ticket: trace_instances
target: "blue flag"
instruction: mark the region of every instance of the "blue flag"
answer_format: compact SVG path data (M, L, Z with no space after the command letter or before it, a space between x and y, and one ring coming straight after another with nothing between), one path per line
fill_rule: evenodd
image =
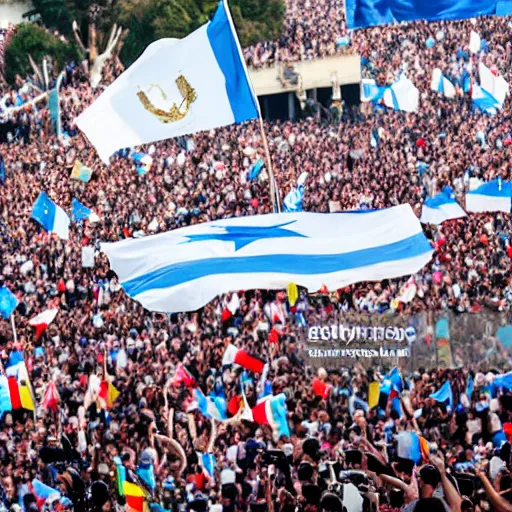
M430 395L429 397L441 403L448 402L449 407L453 409L453 394L451 384L449 380L447 380L440 389L436 392Z
M260 159L249 168L249 172L248 179L252 181L257 179L262 169L263 169L264 163L262 159Z
M474 385L472 375L471 377L471 373L468 377L467 385L466 390L466 394L469 400L471 400L471 397L473 393L473 389Z
M6 287L0 287L0 314L4 319L8 319L14 311L19 303L17 299L13 293Z
M71 205L71 215L73 222L77 222L83 220L88 219L91 214L91 210L74 198Z
M5 183L5 165L3 159L0 159L0 183Z

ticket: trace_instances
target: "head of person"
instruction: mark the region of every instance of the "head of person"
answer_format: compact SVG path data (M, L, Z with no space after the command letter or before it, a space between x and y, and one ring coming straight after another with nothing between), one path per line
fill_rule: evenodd
M427 465L422 467L418 474L418 484L421 498L431 498L440 481L440 475L438 470L432 465Z
M440 499L431 497L429 498L422 498L418 500L414 508L414 512L446 512L446 509L443 503Z

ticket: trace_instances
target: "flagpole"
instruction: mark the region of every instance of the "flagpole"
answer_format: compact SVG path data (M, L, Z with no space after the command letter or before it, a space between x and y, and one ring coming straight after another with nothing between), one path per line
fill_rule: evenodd
M14 338L14 342L17 343L17 334L14 319L14 314L12 314L11 317L11 322L13 333Z
M259 118L260 130L261 132L265 154L266 155L267 165L269 175L270 187L270 192L272 203L274 213L281 213L280 203L277 199L277 192L275 178L267 139L264 126L263 119L260 111Z

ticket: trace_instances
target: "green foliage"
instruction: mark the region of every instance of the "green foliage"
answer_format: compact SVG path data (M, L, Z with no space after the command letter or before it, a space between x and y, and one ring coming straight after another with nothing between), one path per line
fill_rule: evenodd
M15 35L11 40L5 52L6 81L13 85L18 74L24 78L28 74L33 72L29 62L28 55L31 55L35 62L40 64L45 56L50 56L55 60L59 69L63 69L66 63L72 60L76 60L79 56L75 46L64 42L57 37L49 33L42 28L34 24L22 24Z
M99 6L101 13L97 23L101 39L101 32L108 35L113 22L129 29L130 33L124 43L121 58L126 65L130 65L152 41L162 38L182 38L209 20L217 8L218 0L33 0L34 8L38 10L46 27L57 30L68 37L72 38L72 21L76 20L85 39L87 35L87 25L91 6ZM248 46L259 40L272 39L279 36L284 18L284 7L283 0L230 0L230 7L242 46Z
M214 13L218 4L217 0L121 0L118 19L119 23L130 30L130 34L126 40L121 55L123 62L129 66L142 52L147 45L160 38L182 38L208 21ZM230 7L242 46L248 46L259 40L276 38L280 33L284 17L284 5L282 0L231 0Z

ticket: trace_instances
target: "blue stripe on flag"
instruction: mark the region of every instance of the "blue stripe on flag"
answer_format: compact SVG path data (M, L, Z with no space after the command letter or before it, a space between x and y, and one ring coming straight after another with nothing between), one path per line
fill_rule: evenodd
M387 245L369 248L342 254L330 254L310 255L292 254L270 255L224 258L211 258L200 260L184 261L169 265L122 283L125 292L133 297L150 290L167 288L210 275L248 273L280 273L306 275L325 274L358 268L382 263L407 259L422 255L433 249L422 232L403 240Z
M207 29L208 38L218 64L226 79L226 89L236 124L259 117L257 101L253 95L246 70L233 32L234 28L231 23L230 16L223 0L221 0L214 16Z

